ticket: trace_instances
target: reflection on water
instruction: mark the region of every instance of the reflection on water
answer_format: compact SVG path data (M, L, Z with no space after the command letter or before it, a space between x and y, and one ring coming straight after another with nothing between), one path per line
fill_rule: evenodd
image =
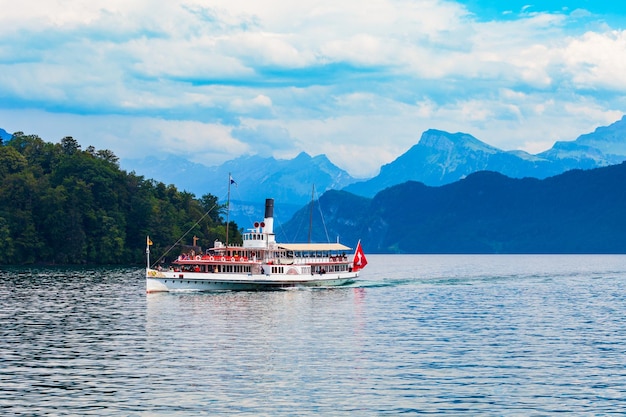
M207 294L148 294L146 330L149 343L160 358L167 358L163 366L169 369L176 368L183 380L201 370L203 377L192 382L203 398L196 398L213 412L231 413L235 412L266 413L270 415L291 409L303 401L304 386L317 397L339 398L332 392L342 391L342 379L349 389L356 379L362 379L364 375L352 365L363 343L359 331L363 326L361 311L362 294L359 288L331 290L298 290L263 292L231 292ZM158 378L150 383L156 387L173 382Z
M251 416L428 414L545 415L563 411L572 414L613 414L626 408L626 287L626 256L393 256L371 256L361 281L347 288L248 292L146 294L141 271L134 269L12 269L0 271L0 409L4 415L247 415Z

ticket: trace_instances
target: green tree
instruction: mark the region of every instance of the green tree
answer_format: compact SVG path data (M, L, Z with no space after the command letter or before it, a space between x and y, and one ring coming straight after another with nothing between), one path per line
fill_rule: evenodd
M26 158L15 149L11 147L0 146L0 179L6 177L7 175L23 171L28 165Z
M61 146L64 154L69 155L73 155L77 153L80 149L81 147L78 143L74 138L70 136L65 136L61 141Z

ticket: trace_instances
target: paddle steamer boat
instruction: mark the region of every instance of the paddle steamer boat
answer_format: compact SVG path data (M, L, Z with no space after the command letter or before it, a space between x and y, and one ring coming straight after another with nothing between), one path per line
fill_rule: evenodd
M213 247L202 253L190 253L181 255L167 267L151 267L149 259L150 243L149 236L147 240L148 263L146 270L146 288L148 293L168 291L262 290L295 287L325 287L346 285L354 281L367 262L359 241L354 253L348 254L352 248L339 243L315 243L283 244L276 242L273 227L273 219L274 199L267 199L265 205L265 217L263 221L255 223L253 228L243 234L243 245L226 244L215 240Z

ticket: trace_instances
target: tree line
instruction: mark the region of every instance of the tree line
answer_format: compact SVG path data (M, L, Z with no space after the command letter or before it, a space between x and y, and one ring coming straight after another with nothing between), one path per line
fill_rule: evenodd
M225 242L227 229L230 242L241 242L241 232L233 221L227 227L223 217L225 208L214 195L206 194L199 198L172 185L167 185L120 169L118 159L111 150L97 150L91 145L83 151L76 140L69 136L56 143L47 142L36 136L17 132L7 141L0 140L0 264L139 264L144 262L146 241L148 234L153 244L151 250L153 258L165 252L189 231L182 243L192 245L194 236L198 246L210 247L216 238ZM186 249L180 244L168 253L170 258Z

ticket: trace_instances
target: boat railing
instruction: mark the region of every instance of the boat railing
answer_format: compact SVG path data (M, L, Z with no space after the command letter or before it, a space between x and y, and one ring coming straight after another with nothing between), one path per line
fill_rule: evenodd
M297 257L293 258L295 264L309 264L326 263L324 264L331 263L345 263L349 259L345 256L332 256L330 257L326 256L324 257Z

